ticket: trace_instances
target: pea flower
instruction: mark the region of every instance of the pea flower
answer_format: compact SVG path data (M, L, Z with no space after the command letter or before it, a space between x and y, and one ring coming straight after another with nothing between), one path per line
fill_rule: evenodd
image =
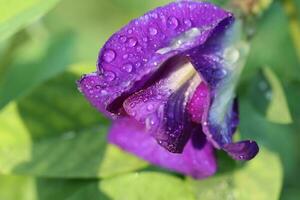
M134 20L110 37L100 52L97 64L97 71L82 77L78 82L79 89L94 107L112 119L113 123L108 137L109 141L124 150L134 154L148 161L153 164L197 178L203 178L214 174L216 170L216 162L214 154L214 148L226 151L235 160L250 160L259 152L256 142L250 140L237 142L233 142L232 137L239 122L238 107L234 91L243 63L239 58L243 53L234 39L235 31L234 15L209 3L190 0L183 0L157 8Z

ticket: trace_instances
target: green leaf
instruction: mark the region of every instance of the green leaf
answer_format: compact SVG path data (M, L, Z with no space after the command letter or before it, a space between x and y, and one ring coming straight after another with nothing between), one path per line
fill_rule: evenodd
M193 200L194 196L189 189L183 180L170 175L162 174L164 173L146 172L139 173L133 173L125 175L110 179L105 180L99 183L99 187L101 191L107 195L110 199L117 200L126 200L124 199L133 200L141 200L139 199L148 200L152 200L156 199L163 200ZM68 200L76 200L82 199L83 195L81 198L78 196L73 197Z
M40 178L17 176L6 176L0 175L0 199L7 200L61 200L65 200L77 193L79 191L84 191L86 195L84 199L96 199L106 200L105 195L100 192L97 186L98 182L97 180L87 180L79 179L81 180L73 179L56 179Z
M258 110L264 115L266 115L266 117L270 122L284 124L288 124L292 123L292 119L289 107L287 101L286 94L280 80L272 70L272 69L268 67L263 67L257 74L249 84L250 91L249 92L249 98Z
M69 65L71 61L71 56L73 55L74 43L74 35L68 33L60 36L56 38L49 42L49 45L43 46L48 43L42 43L43 45L38 41L38 45L32 47L32 43L28 43L30 48L21 49L23 50L18 53L22 56L16 56L16 62L8 69L4 78L0 83L0 109L7 105L11 101L21 96L26 94L43 82L56 75L64 71Z
M293 120L295 127L296 125L299 131L300 129L300 103L299 105L300 95L299 91L300 85L300 81L293 81L289 82L285 82L284 87L285 93L287 94L287 98L289 106L291 109L291 113Z
M0 42L6 39L15 33L19 30L26 27L28 25L38 19L45 14L59 2L59 0L46 0L48 1L40 0L0 0L0 33L1 37L0 38Z
M95 200L146 200L195 200L194 195L184 180L177 177L155 172L141 172L137 173L132 173L100 181L95 179L91 180L77 179L57 179L37 178L6 176L0 176L0 185L5 187L0 188L0 198L7 200L80 200L84 199ZM25 195L29 196L27 199Z
M267 200L277 200L279 197L281 189L282 178L283 178L281 165L279 157L275 154L269 151L262 147L257 157L250 161L244 164L240 164L240 168L236 170L226 173L217 175L202 181L198 181L190 179L186 180L191 184L196 195L199 200L206 199L204 200L227 199L250 200L254 199Z
M0 114L0 172L6 174L20 174L47 177L90 178L102 177L102 178L139 169L146 166L147 164L135 157L124 152L113 146L107 144L106 135L109 125L108 121L102 117L100 113L93 109L76 88L76 81L80 77L70 73L65 73L54 79L47 82L36 89L31 95L24 97L17 103L10 103Z
M253 39L250 53L248 61L245 69L243 73L243 79L248 79L256 73L257 69L266 66L270 66L277 75L283 81L294 79L300 79L300 65L293 43L291 36L289 32L289 27L288 20L279 2L275 2L259 22L256 35Z
M260 146L265 146L271 150L279 154L283 164L286 177L290 177L293 176L293 171L297 168L297 163L295 159L296 153L297 152L296 139L294 133L295 131L291 125L285 125L273 123L268 121L264 116L257 112L255 108L251 104L248 100L243 97L240 102L240 117L241 121L239 126L241 135L243 139L248 139L250 138L257 141Z
M271 86L272 90L272 99L270 105L268 106L267 113L267 117L271 122L278 123L283 123L283 124L292 122L292 120L287 101L283 88L280 81L276 75L274 74L270 68L264 68L264 73Z
M0 175L0 199L5 200L37 200L37 196L35 192L35 182L33 178L27 177L10 176L6 176Z

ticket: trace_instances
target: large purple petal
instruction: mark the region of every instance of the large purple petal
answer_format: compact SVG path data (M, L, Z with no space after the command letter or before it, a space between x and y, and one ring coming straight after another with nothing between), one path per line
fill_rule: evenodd
M186 174L195 178L204 178L214 174L216 170L216 163L212 146L208 143L207 143L204 135L199 128L195 128L192 132L192 136L185 147L182 154L176 154L166 151L163 147L159 146L153 137L145 131L144 126L129 118L124 118L116 121L112 127L109 136L109 141L126 151L130 152L148 161L153 164L175 171Z
M229 24L233 21L233 17L231 13L225 11L209 3L194 1L182 1L171 3L166 6L158 8L131 22L111 37L101 50L98 61L98 71L91 75L83 77L79 83L79 88L94 106L103 112L109 111L113 116L122 112L121 106L123 101L131 94L141 89L146 83L161 66L166 61L170 58L185 52L193 48L204 44L220 23ZM97 82L90 81L97 80Z

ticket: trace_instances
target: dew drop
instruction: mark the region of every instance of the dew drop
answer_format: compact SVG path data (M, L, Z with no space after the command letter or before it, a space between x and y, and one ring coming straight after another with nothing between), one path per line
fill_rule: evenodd
M108 92L105 90L101 90L100 93L103 97L104 96L108 95Z
M200 92L199 96L202 97L206 97L206 93L202 92Z
M240 56L240 55L239 51L235 48L231 47L227 48L226 48L224 52L224 57L226 60L228 62L232 64L237 62Z
M154 36L155 35L159 32L158 31L156 28L150 27L149 30L150 35Z
M152 16L153 18L157 19L158 18L158 14L157 13L153 13Z
M143 40L144 42L148 42L148 38L146 37L144 37Z
M152 111L154 108L155 107L151 104L149 104L148 103L147 108L148 111Z
M132 72L133 68L132 64L125 64L122 68L123 70L129 73Z
M187 19L186 20L185 18L184 23L187 27L191 27L192 25L192 24L191 20Z
M128 54L124 54L123 57L123 59L127 59L128 58Z
M134 38L130 38L128 42L128 46L131 47L132 47L136 46L137 42L138 41Z
M125 43L127 41L127 37L125 36L121 36L120 38L120 42Z
M176 29L178 27L179 23L177 18L175 17L169 17L167 21L167 25L169 28Z
M135 65L137 68L141 66L141 63L139 62L138 61Z
M151 115L150 117L147 117L145 121L146 127L147 130L151 129L156 123L155 117L154 119Z
M104 56L102 57L104 57L104 61L108 62L106 63L111 63L115 58L116 57L116 53L112 50L107 50L104 52Z
M104 74L105 80L109 81L113 81L114 80L116 76L114 72L108 71L107 70Z
M227 75L227 71L225 69L221 68L219 69L218 69L214 72L214 76L218 79L222 79L223 78Z
M97 89L101 89L103 87L100 85L96 85L95 88Z

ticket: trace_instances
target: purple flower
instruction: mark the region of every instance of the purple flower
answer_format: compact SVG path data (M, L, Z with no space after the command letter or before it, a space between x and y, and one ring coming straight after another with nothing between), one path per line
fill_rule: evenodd
M239 48L240 44L233 39L233 34L236 34L233 14L208 3L185 0L160 7L131 22L113 35L103 47L99 55L97 72L88 75L84 75L78 83L80 90L94 107L115 121L109 133L109 141L123 149L157 165L198 178L202 178L212 175L216 170L216 162L213 148L225 150L232 158L239 160L250 160L258 153L258 145L252 141L233 142L232 137L239 122L237 101L234 100L234 90L243 64L239 58L243 52Z

